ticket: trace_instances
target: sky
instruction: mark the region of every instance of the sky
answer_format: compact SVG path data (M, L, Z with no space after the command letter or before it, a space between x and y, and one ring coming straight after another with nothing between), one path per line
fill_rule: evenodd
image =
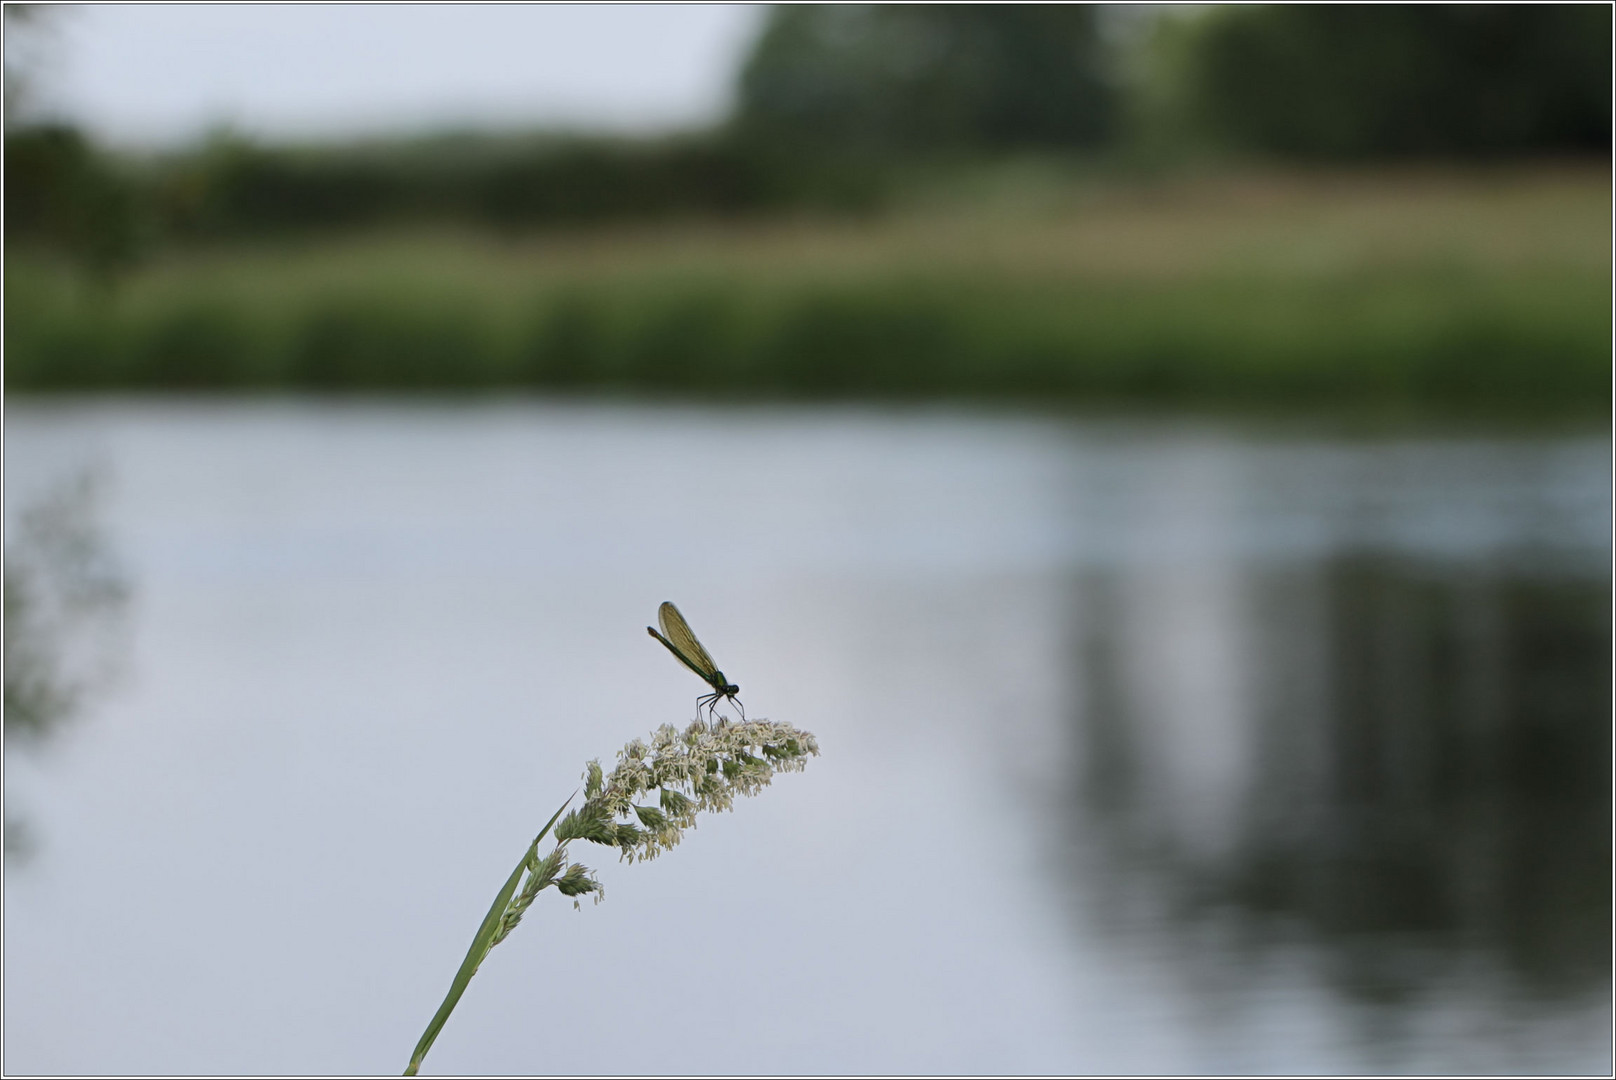
M6 69L31 73L35 109L75 121L103 142L130 147L173 147L225 126L246 136L280 139L327 139L460 128L578 128L642 134L703 125L721 118L730 103L736 72L760 28L765 10L761 5L92 5L52 8L37 26L22 34L7 26Z

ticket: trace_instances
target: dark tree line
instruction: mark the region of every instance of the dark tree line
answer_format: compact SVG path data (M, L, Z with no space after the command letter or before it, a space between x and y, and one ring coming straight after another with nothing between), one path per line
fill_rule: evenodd
M1228 8L1207 19L1187 57L1196 118L1212 135L1238 147L1308 158L1367 159L1422 157L1466 158L1539 153L1608 152L1611 142L1611 9L1606 5L1284 5Z
M1128 92L1153 92L1201 142L1278 155L1342 160L1606 152L1610 148L1611 10L1607 5L1279 5L1222 7L1174 16L1160 29L1176 38L1160 87L1126 86L1123 23L1138 13L1090 5L791 7L776 9L741 75L737 124L748 136L810 148L877 154L983 152L1028 147L1095 150L1134 136L1122 121Z
M774 9L740 74L735 115L714 130L655 140L442 138L384 145L300 150L218 142L138 167L100 153L71 128L7 125L5 173L6 239L55 247L103 277L131 258L144 238L178 240L384 225L412 219L449 220L504 230L666 216L747 214L811 205L848 210L879 205L887 163L955 160L1014 152L1106 154L1143 138L1142 124L1169 119L1177 143L1281 157L1347 161L1610 153L1611 9L1605 5L1395 5L1273 5L1203 9L1160 17L1098 5L783 6Z
M1030 146L1088 148L1101 146L1116 136L1116 93L1108 73L1108 56L1098 30L1099 8L1085 5L829 6L777 7L742 72L736 125L749 138L818 149L830 148L870 155L932 151L980 153Z

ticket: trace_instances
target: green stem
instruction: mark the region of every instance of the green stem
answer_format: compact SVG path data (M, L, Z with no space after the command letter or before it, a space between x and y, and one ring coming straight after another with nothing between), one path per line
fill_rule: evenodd
M500 891L478 930L445 998L423 1033L403 1075L415 1076L424 1058L490 949L512 898L525 873L533 863L539 845L572 800L571 795L536 837Z

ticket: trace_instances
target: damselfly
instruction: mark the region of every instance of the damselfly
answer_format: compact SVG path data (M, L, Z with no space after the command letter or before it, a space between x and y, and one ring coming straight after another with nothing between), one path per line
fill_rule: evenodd
M659 606L658 619L662 632L647 626L647 632L668 648L682 663L693 671L713 688L713 692L698 697L698 717L701 708L706 707L711 716L720 700L727 699L735 703L744 720L744 710L737 697L740 687L730 683L691 630L674 603L664 602Z

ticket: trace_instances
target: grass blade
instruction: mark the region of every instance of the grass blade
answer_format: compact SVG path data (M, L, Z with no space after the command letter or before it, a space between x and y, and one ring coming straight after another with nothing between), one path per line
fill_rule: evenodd
M423 1033L403 1075L412 1076L417 1074L418 1068L488 952L511 900L526 870L535 856L539 845L572 800L570 795L536 837L500 891L479 928L445 998Z

